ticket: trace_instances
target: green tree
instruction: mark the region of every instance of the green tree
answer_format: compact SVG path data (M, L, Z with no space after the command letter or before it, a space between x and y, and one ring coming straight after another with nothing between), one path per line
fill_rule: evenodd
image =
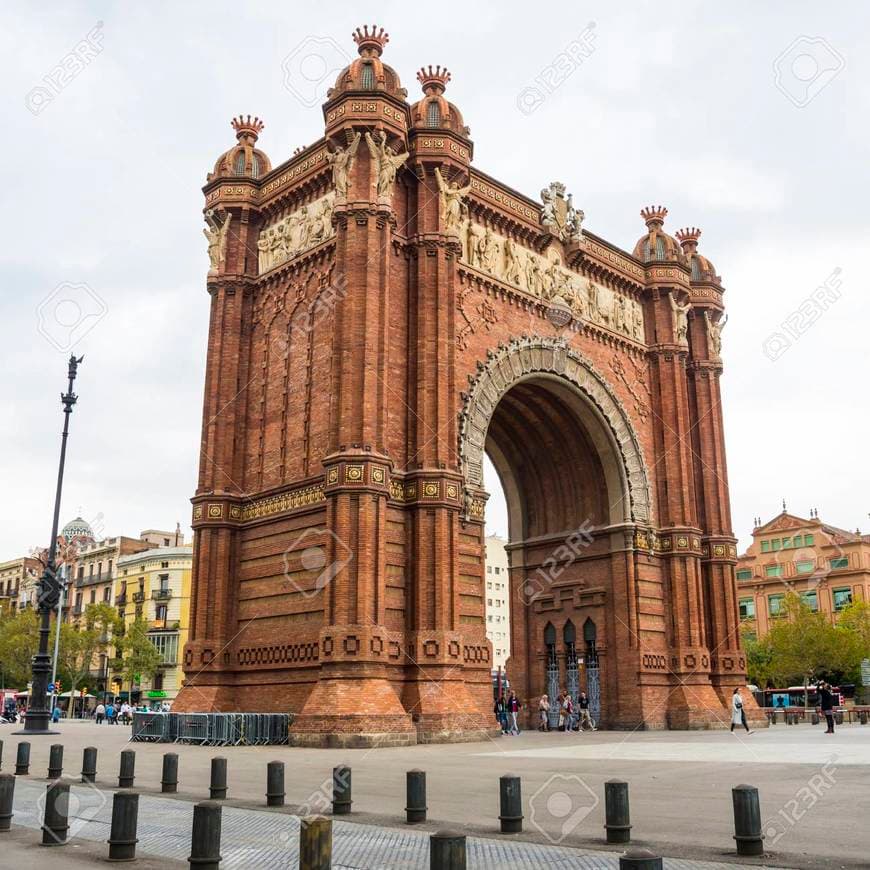
M121 672L125 680L129 682L131 699L134 684L136 680L153 677L162 661L162 657L150 639L148 633L148 624L143 618L137 618L127 626L124 635L118 640L117 649L118 655L122 660Z
M743 648L746 654L748 680L762 689L769 687L773 682L773 675L771 670L772 652L768 637L757 638L754 623L750 622L741 625L741 638Z
M58 659L63 681L68 681L71 701L70 708L71 712L77 688L85 683L91 673L98 667L100 655L107 652L115 634L120 627L121 621L115 608L106 602L86 605L81 625L61 624L61 641Z
M860 663L858 646L848 632L839 629L832 624L826 614L812 610L795 592L789 592L784 599L782 616L774 621L766 638L770 651L770 674L774 681L782 685L799 682L805 686L821 677L826 677L837 683L844 675L853 673Z
M841 611L837 624L838 630L848 632L857 647L857 653L862 658L870 658L870 602L861 600L854 602Z
M5 687L24 690L31 677L32 660L38 649L39 623L37 610L27 607L12 615L4 615L0 621L0 669Z

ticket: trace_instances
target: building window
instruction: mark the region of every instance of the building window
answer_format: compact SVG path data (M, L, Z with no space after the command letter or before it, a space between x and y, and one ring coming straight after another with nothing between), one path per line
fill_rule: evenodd
M168 547L170 544L170 539L168 538L163 538L164 546Z
M812 546L814 543L814 535L810 534L806 534L804 537L804 546Z
M375 78L372 64L368 63L362 66L361 75L361 88L368 90L374 89L375 85Z
M93 577L94 571L94 563L90 563L89 566L89 577Z
M169 574L160 574L159 577L160 591L165 592L169 590Z
M792 545L792 541L790 537L784 537L782 540L782 548L785 549L790 548Z
M768 553L770 550L770 541L764 539L761 543L761 553Z
M739 600L739 615L741 619L750 619L755 618L755 602L753 598L744 598Z
M487 566L487 572L488 574L492 574L493 573L491 564L490 566Z
M159 671L155 673L152 679L152 689L159 692L163 690L163 679L164 677L163 672Z
M164 570L169 568L169 563L168 561L165 561L161 562L161 569L165 569Z
M495 574L500 574L500 568L499 566L495 566L494 570Z
M769 565L764 568L766 578L767 577L783 577L783 565Z
M239 151L236 156L234 164L234 175L245 175L245 156L244 151Z
M79 566L78 568L78 572L77 576L79 580L83 580L84 576L84 566Z
M77 592L75 599L75 609L80 612L82 605L82 592Z
M752 569L741 569L736 572L736 576L738 580L748 580L752 578Z
M815 564L813 560L800 560L795 563L797 573L802 574L812 573L815 568Z
M104 600L105 602L109 602L111 597L111 587L106 587L104 590Z
M165 623L167 615L167 605L158 605L155 609L155 615L156 621Z
M432 99L427 106L427 127L432 128L436 128L440 126L441 122L440 108L438 103Z
M803 544L803 538L800 534L793 537L793 544L795 548L801 547Z
M488 598L487 601L487 606L492 606L492 601L494 601L490 598Z
M833 590L833 602L834 610L838 612L849 606L852 602L852 592L851 588L841 588Z
M111 578L113 566L113 560L109 560L108 563L107 576Z
M785 594L774 594L768 596L768 612L771 617L777 617L782 615L784 598L785 598Z
M772 539L770 543L772 551L777 551L781 549L781 539Z
M833 569L847 568L849 563L848 560L848 556L844 556L846 557L841 557L829 559L830 568Z
M161 655L163 664L174 664L177 662L178 638L178 634L158 634L149 636L150 641Z
M801 594L801 601L814 611L818 611L818 595L816 591L809 591Z

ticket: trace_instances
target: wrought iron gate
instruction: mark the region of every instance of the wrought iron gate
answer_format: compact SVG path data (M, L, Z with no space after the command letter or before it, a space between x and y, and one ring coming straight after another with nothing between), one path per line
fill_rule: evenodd
M588 660L586 671L587 695L589 702L589 712L597 727L600 722L601 705L600 690L599 667L597 657Z

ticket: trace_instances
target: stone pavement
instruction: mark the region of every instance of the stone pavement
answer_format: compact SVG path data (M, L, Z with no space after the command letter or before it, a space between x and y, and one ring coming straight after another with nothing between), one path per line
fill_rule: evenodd
M870 753L870 726L844 726L830 737L819 727L778 725L749 736L724 732L601 732L583 735L533 732L476 743L361 750L304 749L279 746L229 747L129 743L130 729L120 726L61 723L61 735L32 740L31 779L43 784L51 742L65 744L65 773L72 776L80 771L83 746L99 746L97 786L110 799L117 780L120 750L132 747L136 752L136 789L144 795L158 795L162 755L170 751L179 753L180 800L190 802L207 798L210 759L219 754L228 758L229 805L252 811L264 805L266 763L274 759L285 762L287 802L294 812L321 812L328 806L333 766L344 763L353 767L353 822L415 834L404 827L405 771L416 767L427 771L430 828L459 827L470 836L503 844L509 840L498 836L498 778L508 772L521 776L526 821L522 839L542 846L554 843L595 853L603 851L604 782L614 777L629 781L634 842L668 856L712 862L735 861L731 788L743 781L759 787L770 863L782 867L867 867L867 849L861 826L855 824L857 806L864 806ZM11 734L13 726L0 726L5 772L13 768L18 737Z
M222 869L231 870L259 867L298 867L299 818L287 814L225 807L222 812ZM429 865L429 835L422 832L356 824L337 820L333 822L333 867L338 868L395 868L399 870L426 870ZM502 840L470 838L468 844L468 867L483 870L549 870L553 868L577 868L581 870L619 870L617 854L527 843L510 838ZM138 851L156 857L185 861L189 854L193 804L166 798L140 796L139 811ZM83 785L71 786L70 838L106 843L111 819L111 800L99 790ZM18 779L16 785L14 825L38 831L45 785L32 780ZM730 870L736 865L692 860L666 859L667 870ZM59 855L54 849L46 861ZM40 837L34 833L33 843Z

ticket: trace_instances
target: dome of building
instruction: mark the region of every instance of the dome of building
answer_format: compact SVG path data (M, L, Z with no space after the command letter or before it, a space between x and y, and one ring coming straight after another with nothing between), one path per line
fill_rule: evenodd
M237 144L222 155L215 164L214 171L207 176L209 181L219 177L246 177L257 179L271 171L271 163L265 153L254 147L260 133L265 125L259 118L241 115L237 118L232 118L231 125L236 132Z
M447 83L452 79L448 69L437 66L433 69L431 65L427 68L421 68L416 77L422 86L424 97L412 106L411 113L412 123L415 128L448 129L467 137L471 131L465 125L461 114L454 104L448 102L443 96Z
M360 57L356 59L338 75L334 88L330 89L327 96L331 100L342 93L350 91L382 91L403 99L407 97L407 91L401 87L398 73L380 60L384 47L389 40L389 34L374 24L369 31L368 25L356 29L352 36L357 45Z
M60 533L68 543L75 539L80 539L94 540L94 534L90 524L81 517L77 517L65 525Z
M644 262L657 261L672 261L685 262L685 258L679 244L674 238L663 231L663 222L668 213L668 209L661 206L651 206L641 210L640 214L644 219L649 232L638 240L633 252L634 257Z
M694 227L677 230L676 237L680 243L687 259L691 270L691 280L720 283L714 266L707 258L697 252L698 240L701 234L701 230Z

